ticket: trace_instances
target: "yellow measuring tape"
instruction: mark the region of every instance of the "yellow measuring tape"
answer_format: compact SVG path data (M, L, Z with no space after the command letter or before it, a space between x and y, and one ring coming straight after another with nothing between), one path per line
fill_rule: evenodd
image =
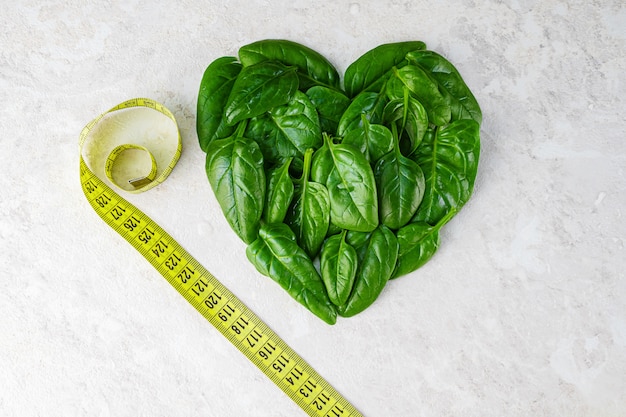
M158 173L155 158L146 146L120 144L112 149L102 170L110 181L129 192L141 192L149 189L164 181L178 160L182 149L180 134L173 114L161 104L149 99L137 98L121 103L94 119L82 130L79 141L80 155L80 176L83 191L92 207L101 218L145 257L176 290L225 337L310 416L321 417L363 417L360 413L261 320L186 251L164 230L140 210L120 196L99 177L85 161L84 154L93 137L92 132L105 116L119 110L138 108L150 108L168 117L174 124L178 142L169 162L164 170ZM114 167L123 153L129 151L146 152L150 159L147 174L128 179L128 184L120 184L114 175Z

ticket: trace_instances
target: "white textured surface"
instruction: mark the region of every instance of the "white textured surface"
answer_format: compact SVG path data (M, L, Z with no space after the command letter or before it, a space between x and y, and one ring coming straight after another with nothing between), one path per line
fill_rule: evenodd
M626 223L622 214L626 203L626 83L626 9L621 1L450 1L313 1L295 0L176 1L163 8L150 1L126 0L101 2L74 1L62 2L14 1L2 5L0 28L0 416L296 416L304 414L183 300L137 253L95 216L82 195L78 181L78 133L90 119L123 100L144 95L162 102L176 114L186 150L169 180L151 192L131 198L164 227L367 416L626 416ZM381 43L420 38L455 63L480 102L484 115L480 172L473 200L444 230L441 250L424 269L389 284L375 305L358 316L329 327L297 305L275 283L257 274L245 258L244 248L225 223L206 181L195 131L196 95L204 68L216 57L235 54L240 45L267 37L286 38L305 43L328 57L341 72L360 54Z

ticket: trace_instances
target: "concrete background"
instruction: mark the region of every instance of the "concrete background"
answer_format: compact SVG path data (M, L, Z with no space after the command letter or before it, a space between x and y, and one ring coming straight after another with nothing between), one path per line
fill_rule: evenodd
M126 99L145 96L162 102L176 115L183 139L184 153L169 180L152 191L128 198L149 214L281 336L366 416L578 416L617 417L626 415L626 316L625 246L626 87L626 8L622 1L365 1L244 0L155 2L128 0L47 2L17 0L3 5L0 19L0 416L297 416L305 414L183 300L156 271L93 213L83 196L78 182L78 134L92 118ZM440 252L423 268L388 285L376 304L361 314L330 327L304 310L272 281L259 275L245 258L245 248L229 229L209 188L194 127L197 93L204 68L216 57L235 54L241 45L264 38L284 38L304 43L328 57L341 73L357 56L381 43L419 39L454 62L481 104L484 117L480 168L474 197L443 231Z

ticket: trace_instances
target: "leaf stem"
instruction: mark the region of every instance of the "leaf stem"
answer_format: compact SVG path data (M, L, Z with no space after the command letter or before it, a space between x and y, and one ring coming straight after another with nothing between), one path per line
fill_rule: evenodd
M409 103L410 93L408 88L404 86L403 91L403 108L402 123L402 127L401 131L405 130L408 117L408 113Z
M451 208L449 212L437 222L437 223L433 228L438 231L439 230L446 224L458 213L458 209L456 208Z
M391 121L393 122L389 123L391 124L391 128L393 140L394 151L397 156L401 156L400 146L399 145L399 141L398 128L396 122Z
M236 138L244 137L244 134L247 128L248 120L249 119L245 119L238 123L234 135L235 139Z
M301 177L299 181L300 183L304 183L308 181L309 179L312 159L313 151L314 153L314 148L309 148L305 151L304 155L303 166L303 172Z

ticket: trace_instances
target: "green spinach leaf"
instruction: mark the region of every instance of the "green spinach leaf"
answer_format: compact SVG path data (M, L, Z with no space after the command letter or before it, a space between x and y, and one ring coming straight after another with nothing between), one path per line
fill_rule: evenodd
M408 155L414 152L421 142L429 126L427 113L425 108L418 100L411 96L407 88L403 88L404 94L402 98L396 98L389 101L384 110L384 122L388 125L393 124L397 126L400 133L400 145L403 152ZM403 141L405 132L409 141ZM406 142L409 146L401 146Z
M361 126L346 133L341 143L349 144L358 148L365 156L368 161L373 164L393 149L393 141L392 132L386 126L378 124L371 124L367 119L363 113Z
M360 261L352 291L346 303L339 307L338 311L341 316L350 317L355 315L361 312L372 304L379 296L394 271L397 259L399 247L396 237L392 231L384 225L380 225L372 233L368 241L367 248L364 254L362 261Z
M224 138L233 134L235 130L235 126L230 126L226 124L223 115L225 106L233 86L235 80L239 74L242 67L240 63L236 62L236 58L232 57L222 57L213 61L206 69L203 75L198 96L197 109L196 128L200 147L205 153L209 143L214 139Z
M335 134L341 117L349 105L351 101L346 95L339 91L323 86L314 86L305 92L318 111L321 129L323 131L333 135Z
M233 125L240 121L263 114L273 108L289 102L298 89L298 79L295 68L268 61L243 68L235 80L224 110L224 116L227 124Z
M363 232L353 231L348 230L346 236L346 241L352 246L359 251L365 247L366 247L372 233L372 231L367 232ZM360 255L358 259L363 259Z
M300 80L300 86L303 91L314 85L321 85L339 90L340 82L340 78L337 71L334 67L326 58L316 51L303 45L292 41L279 39L266 39L249 44L244 46L239 49L239 56L240 60L244 66L250 66L258 63L267 61L274 62L280 62L288 66L293 66L297 67Z
M232 136L228 138L213 140L208 146L206 158L206 171L208 179L224 215L230 225L235 232L244 242L249 243L256 239L265 200L266 180L263 165L263 158L258 146L254 141L238 136Z
M311 179L316 182L326 184L330 175L334 168L334 162L331 154L330 153L330 148L328 142L333 140L325 131L323 134L324 141L323 145L314 152L312 161L311 172Z
M298 244L304 249L311 258L315 258L319 252L328 230L330 217L330 203L328 191L324 185L313 181L309 181L310 168L313 149L311 148L305 151L302 177L296 182L294 199L288 211L285 223L289 225L295 233Z
M412 221L422 221L432 225L436 224L450 212L459 210L469 199L472 193L478 167L480 149L479 124L471 118L455 121L444 127L438 128L431 134L426 134L424 140L413 157L424 172L426 185L423 201Z
M405 42L389 43L380 45L363 54L346 69L344 77L344 86L349 97L354 97L362 91L378 91L381 83L388 74L392 67L399 67L405 59L406 54L413 51L426 49L425 43L420 41L407 41Z
M418 269L431 259L439 247L440 241L440 229L456 214L456 210L452 210L434 226L422 221L415 222L408 224L397 231L396 234L399 245L399 251L396 266L392 278L396 278L407 274Z
M373 232L374 231L366 232L360 232L348 230L346 236L346 242L356 249L358 261L361 262L363 260L368 247L368 243Z
M292 159L288 158L281 166L269 171L266 203L264 208L263 217L264 221L268 223L278 223L283 222L293 199L294 193L294 185L289 173L289 169Z
M312 261L303 249L297 244L295 236L290 228L283 223L262 224L259 231L258 238L247 247L246 253L247 257L260 273L273 279L297 301L327 323L335 324L337 316L336 308L329 298L323 282Z
M321 275L330 299L337 306L343 305L347 300L351 292L356 275L358 264L357 254L355 249L351 245L346 242L346 235L347 231L343 230L340 234L333 235L325 241L321 251L320 264Z
M356 148L350 145L340 143L335 145L326 134L324 146L328 149L319 155L317 162L319 166L324 166L328 174L325 184L329 192L330 204L330 219L333 224L344 229L359 231L372 231L378 224L378 205L375 178L371 166L363 154Z
M383 112L388 100L386 96L380 93L367 91L360 94L354 98L339 120L337 131L337 135L341 137L345 136L351 130L362 127L363 114L371 124L380 124L383 120Z
M470 118L476 121L480 125L482 122L482 113L479 104L458 71L447 59L433 51L414 51L407 54L407 59L411 64L419 66L430 73L432 77L437 81L442 89L448 94L451 108L451 116L452 120L457 120Z
M407 65L401 68L394 68L393 72L394 76L387 82L387 95L394 98L400 98L404 97L404 88L407 88L411 93L424 107L427 113L429 122L439 126L444 126L451 120L451 109L445 96L440 92L438 83L426 72L420 67L413 65Z
M399 148L397 133L394 126L394 139L395 143L394 150L381 158L376 164L374 171L378 193L380 222L390 228L396 230L408 223L416 212L424 196L425 184L425 176L419 165L414 161L402 155Z
M286 104L273 108L263 115L250 120L246 134L258 142L268 165L281 164L288 158L298 158L302 160L305 151L310 148L317 148L322 145L321 129L317 112L309 97L297 90L292 99Z

